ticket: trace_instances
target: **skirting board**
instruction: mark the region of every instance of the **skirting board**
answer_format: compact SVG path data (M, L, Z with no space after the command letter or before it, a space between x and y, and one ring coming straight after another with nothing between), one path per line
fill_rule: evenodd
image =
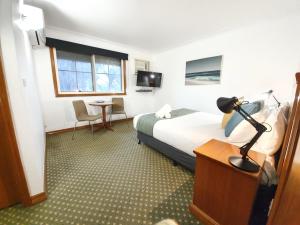
M46 164L47 160L47 149L45 146L45 151L44 168L44 192L42 192L33 196L30 196L30 202L23 204L28 207L42 202L46 200L47 200L47 168Z
M68 128L57 130L46 132L47 135L50 135L62 133L66 132L73 131L74 128L72 127L70 128ZM113 120L112 123L113 124L121 122L130 121L134 118L126 118L128 119ZM82 125L84 126L80 126L76 127L76 130L81 129L89 128L91 126L87 125ZM99 126L103 123L94 123L95 127L98 126ZM106 122L109 123L109 121Z
M47 196L45 192L41 192L43 193L40 193L36 195L30 197L30 202L25 205L25 206L29 207L27 206L32 206L41 202L45 201L47 198Z

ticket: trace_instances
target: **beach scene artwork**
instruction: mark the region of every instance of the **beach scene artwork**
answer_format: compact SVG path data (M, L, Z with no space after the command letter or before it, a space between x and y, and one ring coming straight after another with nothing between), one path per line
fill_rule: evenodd
M222 61L222 56L214 56L216 57L212 57L195 60L189 61L186 62L185 84L186 85L200 85L219 84L220 82L221 69Z

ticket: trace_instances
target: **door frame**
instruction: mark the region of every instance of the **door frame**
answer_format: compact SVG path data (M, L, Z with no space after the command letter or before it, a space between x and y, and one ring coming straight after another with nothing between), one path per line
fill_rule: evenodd
M6 116L5 121L5 130L7 133L9 138L8 141L10 148L8 149L9 153L14 160L12 160L11 165L13 169L9 171L11 176L13 176L16 184L15 191L18 191L19 202L26 206L30 206L32 202L31 199L24 171L19 152L19 150L16 138L13 121L11 112L10 107L9 99L7 90L7 86L5 78L3 61L2 58L2 51L0 45L0 104L3 111Z

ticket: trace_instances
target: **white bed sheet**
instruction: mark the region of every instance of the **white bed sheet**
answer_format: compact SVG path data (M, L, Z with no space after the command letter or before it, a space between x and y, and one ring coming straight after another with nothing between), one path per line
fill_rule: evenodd
M224 131L221 127L222 116L203 112L197 112L190 114L171 119L167 119L158 121L154 126L153 133L153 137L165 143L183 151L190 155L195 156L193 150L198 146L203 144L213 138L216 139L225 141L226 139ZM133 121L135 130L138 119L141 115L137 115Z

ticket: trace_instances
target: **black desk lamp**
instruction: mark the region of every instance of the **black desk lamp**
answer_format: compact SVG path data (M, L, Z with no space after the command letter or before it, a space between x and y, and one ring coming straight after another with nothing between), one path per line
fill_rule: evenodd
M229 161L231 165L242 170L249 172L258 172L259 170L259 166L255 163L250 161L248 156L247 158L248 152L255 143L260 137L267 129L264 125L258 122L253 118L244 110L243 110L241 106L243 104L239 101L237 97L227 98L223 97L219 97L217 101L217 105L220 110L225 113L231 113L233 109L234 110L236 111L247 121L256 129L257 133L252 139L250 142L240 147L240 154L243 156L233 156L229 157Z

